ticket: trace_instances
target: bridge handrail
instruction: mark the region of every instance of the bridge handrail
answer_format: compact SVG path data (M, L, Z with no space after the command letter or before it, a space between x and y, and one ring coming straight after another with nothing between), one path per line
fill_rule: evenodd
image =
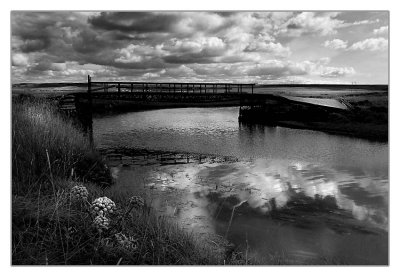
M147 93L152 90L169 91L173 90L173 92L188 93L192 91L193 94L198 88L201 94L203 88L205 93L207 93L207 85L209 93L222 93L218 91L223 89L223 93L228 93L232 91L237 89L237 94L243 94L243 88L247 89L251 88L251 93L253 94L255 83L231 83L193 82L194 83L186 82L143 82L111 81L95 81L93 82L90 75L88 75L88 91L89 99L92 92L97 91L104 90L105 93L116 93L114 92L108 92L108 88L117 87L117 93L121 93L123 89L126 89L125 85L129 85L132 93L138 88L133 86L141 86L143 92ZM91 88L93 87L98 86L95 88ZM102 87L97 87L100 85Z
M239 85L254 86L257 84L255 83L229 83L209 82L200 82L202 83L196 82L147 82L130 81L132 82L124 81L91 81L91 84L102 84L100 85L109 84L136 84L140 85L147 84L152 84L156 85L163 84L169 85L167 84L186 85L235 85L233 86Z

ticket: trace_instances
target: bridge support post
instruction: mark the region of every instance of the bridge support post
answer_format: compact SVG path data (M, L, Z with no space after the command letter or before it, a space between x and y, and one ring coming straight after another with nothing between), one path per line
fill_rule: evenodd
M88 118L89 124L88 128L89 138L90 145L93 145L93 128L92 117L93 119L92 110L92 103L91 82L91 78L89 74L88 76L88 91L87 89L88 97Z
M89 74L88 76L88 90L87 91L89 97L91 94L91 78Z

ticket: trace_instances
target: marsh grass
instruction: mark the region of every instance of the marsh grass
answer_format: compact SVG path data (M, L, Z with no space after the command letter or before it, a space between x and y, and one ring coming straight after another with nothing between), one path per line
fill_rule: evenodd
M84 135L76 128L72 122L58 113L55 107L43 100L18 98L13 100L12 113L12 264L17 265L37 264L50 265L128 264L132 265L179 264L189 265L238 264L248 264L236 255L227 255L222 243L208 243L197 239L196 235L185 231L175 224L158 215L149 208L127 210L130 195L125 195L111 189L106 189L102 182L109 181L109 171L104 166L100 155L95 152ZM100 196L106 196L114 200L117 205L117 212L111 219L112 225L108 231L100 232L92 225L93 217L87 210L89 204L79 204L71 200L70 189L78 182L87 187L90 193L89 202ZM135 239L137 246L131 249L120 245L115 238L120 233Z
M67 120L64 116L57 112L56 107L48 102L37 98L30 99L19 98L13 99L12 112L12 169L13 193L18 194L30 194L38 191L40 185L42 193L53 189L50 183L56 179L63 179L67 178L71 175L83 181L102 181L104 185L111 182L109 174L103 163L101 156L93 150L84 134L77 129L72 122Z
M64 189L58 190L55 196L51 195L38 196L38 198L14 196L12 200L13 209L12 248L13 264L51 264L55 265L70 264L78 265L93 264L99 264L156 265L160 264L169 265L179 264L186 265L198 265L223 264L225 258L221 249L197 241L193 234L185 232L175 224L168 221L163 217L156 216L149 208L133 209L126 214L129 203L121 202L117 204L117 212L111 219L113 223L109 229L101 233L92 226L92 219L84 205L75 203L70 199L68 189L75 183L71 181L70 185L63 185ZM114 237L117 233L122 233L137 240L137 247L133 249L128 249L118 244ZM102 190L93 185L89 185L92 199L102 194ZM112 194L107 196L112 198Z

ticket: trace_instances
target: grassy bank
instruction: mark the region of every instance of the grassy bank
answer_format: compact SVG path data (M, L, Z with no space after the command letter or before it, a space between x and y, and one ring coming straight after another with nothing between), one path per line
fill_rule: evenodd
M227 256L223 241L211 244L198 241L195 235L189 234L174 224L157 215L146 205L132 207L131 195L122 195L104 188L111 183L110 175L102 160L101 156L93 150L84 134L79 131L68 118L63 117L54 107L44 101L17 98L13 100L12 113L12 264L232 264L243 264L248 262L236 254L232 255L232 250ZM91 201L105 196L115 201L115 211L107 216L109 225L104 228L93 223L98 216ZM70 191L77 185L88 190L87 199L74 198Z
M107 169L104 165L101 156L93 150L88 140L85 136L73 123L57 112L56 107L48 103L42 99L21 97L13 99L12 112L12 176L13 184L12 188L14 194L23 195L30 194L38 191L39 186L43 194L53 189L52 183L65 179L69 177L76 178L82 181L97 181L106 186L110 184L111 179Z
M388 142L388 100L387 95L383 94L378 96L364 95L346 97L346 99L353 107L348 110L342 110L321 106L304 104L277 99L271 104L242 110L239 119L242 123L257 124L261 124L300 129L306 129L326 132L327 133L366 139L374 141L384 142Z

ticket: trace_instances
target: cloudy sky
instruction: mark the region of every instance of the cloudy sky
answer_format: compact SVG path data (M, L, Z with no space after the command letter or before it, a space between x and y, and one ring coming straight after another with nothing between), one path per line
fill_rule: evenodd
M11 14L12 82L57 82L68 81L85 82L88 74L92 75L94 80L201 81L217 81L271 83L333 83L388 84L388 29L389 21L387 12L199 12L17 12Z

